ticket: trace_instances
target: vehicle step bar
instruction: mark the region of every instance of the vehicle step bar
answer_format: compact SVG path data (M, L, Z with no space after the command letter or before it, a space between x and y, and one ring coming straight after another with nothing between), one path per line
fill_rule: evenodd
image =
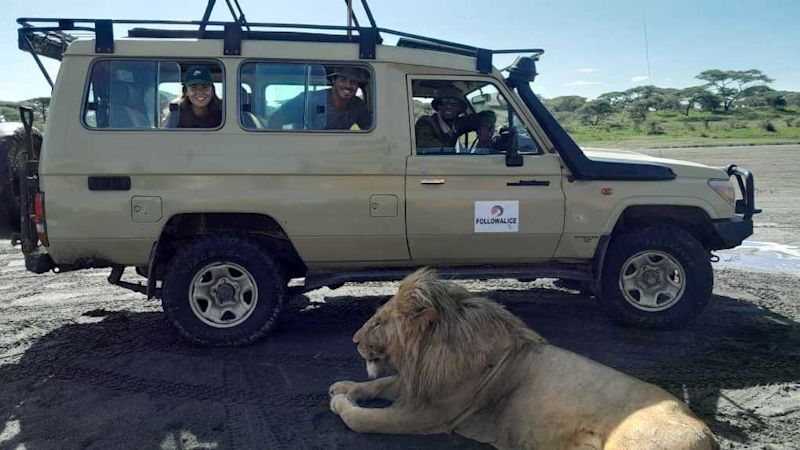
M559 278L584 281L591 281L593 277L590 265L570 264L552 267L524 265L502 266L489 265L462 267L442 266L438 267L432 266L443 279L509 279L530 280L538 278ZM294 295L323 287L336 288L348 282L398 281L417 270L417 266L397 268L375 269L370 270L312 271L307 274L302 285L296 286L290 286L290 290Z

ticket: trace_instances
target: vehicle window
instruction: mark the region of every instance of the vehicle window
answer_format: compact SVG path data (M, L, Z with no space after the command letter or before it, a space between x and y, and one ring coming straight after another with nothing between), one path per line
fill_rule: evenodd
M204 61L123 60L100 60L92 66L83 116L86 127L101 129L214 128L220 127L224 116L223 87L223 70L219 63Z
M373 122L371 99L371 71L359 66L337 66L317 64L291 63L251 62L243 64L240 75L240 94L239 107L242 126L249 130L281 130L285 131L336 130L365 131L372 128Z
M474 155L498 154L505 153L506 146L504 138L510 130L514 130L518 137L520 154L536 154L541 153L531 134L515 110L492 83L472 80L413 80L412 85L412 96L415 126L416 154L427 155L433 154Z

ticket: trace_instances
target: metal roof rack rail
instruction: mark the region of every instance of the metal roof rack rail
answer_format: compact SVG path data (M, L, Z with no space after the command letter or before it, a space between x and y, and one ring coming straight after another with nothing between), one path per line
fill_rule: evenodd
M345 0L348 12L348 26L277 23L254 23L248 22L237 0L225 0L234 22L209 21L216 0L209 0L201 21L143 20L78 19L52 18L18 18L19 49L31 53L52 88L53 84L38 55L60 60L69 44L77 38L68 32L76 31L94 33L96 53L114 54L114 25L155 25L182 26L182 29L133 28L128 31L128 37L155 38L177 38L222 39L224 55L241 55L241 40L259 40L321 42L347 42L359 44L359 58L364 59L375 59L377 45L383 43L382 33L398 37L397 46L462 55L476 58L476 70L485 73L491 73L493 54L528 54L537 59L545 51L537 48L491 50L378 27L366 0L359 0L369 22L369 26L361 26L352 7L353 0ZM208 26L221 28L221 30L208 30Z

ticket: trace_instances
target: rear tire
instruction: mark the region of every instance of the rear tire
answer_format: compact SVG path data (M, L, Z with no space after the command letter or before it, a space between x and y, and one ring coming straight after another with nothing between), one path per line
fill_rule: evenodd
M32 129L33 158L29 158L25 138L25 129L21 126L11 134L0 139L0 158L4 159L5 164L0 163L0 167L5 166L5 172L0 174L0 238L5 238L21 232L20 202L19 183L17 176L17 169L24 166L28 159L39 160L42 142L42 136L36 127Z
M631 230L612 239L603 269L601 301L607 314L614 320L625 325L657 329L675 328L686 324L700 313L709 301L713 287L713 273L707 252L696 238L680 227L661 225Z
M280 267L255 241L240 235L216 235L197 238L179 251L169 264L162 292L162 305L167 316L185 338L197 344L205 346L240 346L250 344L263 337L274 325L287 295L287 286Z

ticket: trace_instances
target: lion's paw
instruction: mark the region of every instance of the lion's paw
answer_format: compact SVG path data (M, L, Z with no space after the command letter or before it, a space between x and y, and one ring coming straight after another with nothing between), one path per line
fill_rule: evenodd
M329 387L329 395L332 397L341 394L347 395L352 390L356 383L352 381L340 381L333 384Z
M338 415L348 406L352 405L351 401L347 397L345 394L335 394L331 399L330 403L330 407L331 411Z

